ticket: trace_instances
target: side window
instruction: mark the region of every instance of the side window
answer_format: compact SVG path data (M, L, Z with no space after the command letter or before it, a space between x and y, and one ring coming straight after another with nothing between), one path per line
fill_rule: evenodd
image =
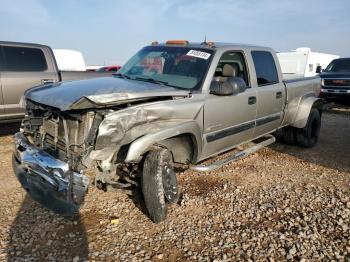
M2 46L0 46L0 71L3 71L5 67L5 63L3 55Z
M309 64L309 72L313 72L313 64Z
M273 57L270 52L264 51L253 51L251 52L257 77L258 86L268 85L271 84L278 83L278 75L275 63Z
M245 82L247 86L250 86L249 81L248 73L246 63L244 57L242 53L237 51L233 52L230 51L223 54L220 59L218 63L217 67L215 71L215 76L214 76L217 81L225 81L227 77L231 77L226 75L225 76L224 67L226 65L228 65L233 68L232 73L233 71L233 77L241 77Z
M7 46L3 46L3 49L6 62L6 71L24 71L33 72L44 71L47 69L47 65L46 60L44 54L41 49L33 48L17 47Z

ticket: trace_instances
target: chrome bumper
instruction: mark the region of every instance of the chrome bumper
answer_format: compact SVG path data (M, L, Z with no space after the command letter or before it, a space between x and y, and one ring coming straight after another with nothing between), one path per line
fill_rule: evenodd
M53 157L42 150L30 144L25 136L21 132L14 134L14 140L15 148L13 156L13 171L23 187L33 199L57 213L64 215L73 215L78 210L79 206L83 201L88 188L89 180L86 176L81 173L74 172L69 169L69 164Z
M337 89L331 88L333 89L329 89L326 87L322 87L321 89L321 93L325 94L338 95L350 95L350 90L344 89Z

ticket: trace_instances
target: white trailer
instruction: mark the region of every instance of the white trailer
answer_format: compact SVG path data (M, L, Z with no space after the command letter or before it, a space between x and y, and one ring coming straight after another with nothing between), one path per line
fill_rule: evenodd
M78 51L65 49L53 49L53 51L57 64L59 70L62 71L86 71L86 65L82 53Z
M317 75L316 70L319 65L322 69L326 68L329 63L334 59L339 58L339 56L330 54L315 52L311 51L311 49L307 47L301 47L289 52L281 52L277 54L283 75L285 78L304 77L309 77Z

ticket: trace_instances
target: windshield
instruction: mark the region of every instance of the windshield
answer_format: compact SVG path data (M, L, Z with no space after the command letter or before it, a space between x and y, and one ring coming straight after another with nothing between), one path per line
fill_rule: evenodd
M334 60L329 64L325 70L325 72L350 72L350 59L337 59L335 60Z
M150 46L142 49L127 62L118 72L116 76L142 81L147 81L183 89L195 89L199 88L205 76L212 57L213 50L197 48L162 46Z

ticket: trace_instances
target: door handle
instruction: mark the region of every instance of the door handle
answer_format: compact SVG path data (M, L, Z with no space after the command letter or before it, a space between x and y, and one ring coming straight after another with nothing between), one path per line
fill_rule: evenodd
M52 79L42 79L41 82L44 86L46 84L50 84L54 83L54 80Z
M257 100L255 96L252 96L248 98L248 104L250 105L255 104Z
M280 91L278 92L276 92L276 99L278 99L282 98L282 92Z

